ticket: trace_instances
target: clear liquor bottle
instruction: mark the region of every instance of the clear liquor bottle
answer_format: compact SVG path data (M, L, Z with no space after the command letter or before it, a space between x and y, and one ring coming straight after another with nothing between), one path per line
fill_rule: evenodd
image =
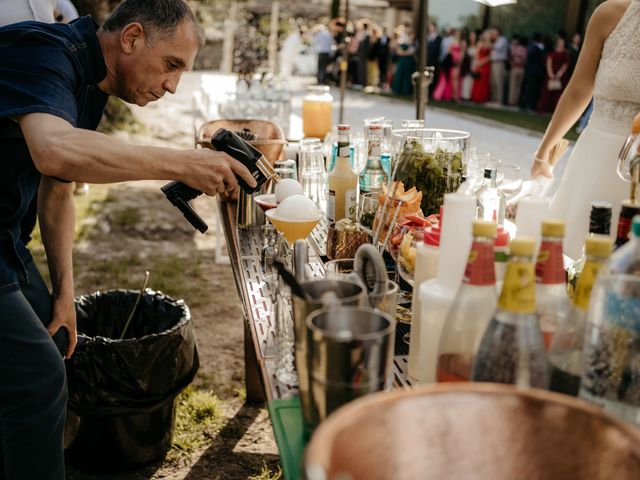
M382 166L381 159L381 150L382 126L373 124L368 127L367 146L367 161L365 167L359 176L359 188L361 193L374 193L381 192L384 186L388 181L388 177Z
M437 367L437 382L448 382L469 381L474 358L483 335L495 312L497 299L495 286L494 243L497 232L497 225L492 222L475 221L473 225L473 241L463 279L463 283L459 289L446 320L440 340Z
M536 289L537 311L545 346L548 351L554 335L558 327L565 319L570 307L567 294L566 283L566 276L563 258L563 239L565 232L565 225L563 221L557 220L545 220L542 224L542 239L536 263Z
M511 243L511 258L508 264L503 286L496 311L483 336L474 362L471 379L477 381L503 383L527 387L548 388L548 376L544 345L536 313L535 290L535 272L533 260L536 245L535 239L528 237L515 238Z
M577 284L571 310L565 320L560 324L551 344L549 352L549 360L551 369L550 380L550 390L574 396L578 395L582 370L582 356L589 303L593 286L600 268L609 256L612 250L612 242L608 235L590 235L585 240L586 263Z
M484 168L484 179L483 183L477 192L478 206L478 211L477 216L478 220L497 222L499 225L504 223L506 207L506 200L503 193L498 189L497 182L497 168Z

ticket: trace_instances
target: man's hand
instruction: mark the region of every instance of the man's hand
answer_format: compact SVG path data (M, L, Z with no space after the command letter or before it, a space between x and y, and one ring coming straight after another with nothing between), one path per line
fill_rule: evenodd
M208 195L213 196L219 193L230 192L238 188L238 183L236 177L237 174L248 184L252 187L256 185L256 181L248 170L242 163L223 152L214 151L207 149L199 149L193 151L192 161L188 162L185 166L182 181L188 185L203 192Z
M67 329L69 343L67 351L65 355L65 359L70 359L76 347L77 341L76 314L73 296L65 296L63 297L54 298L53 309L53 319L47 328L49 334L53 337L60 328L63 327Z

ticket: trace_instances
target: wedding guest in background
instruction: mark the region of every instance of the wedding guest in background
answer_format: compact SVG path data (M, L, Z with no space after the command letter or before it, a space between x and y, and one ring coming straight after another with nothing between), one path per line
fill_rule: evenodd
M523 40L519 36L514 35L511 45L509 57L510 66L509 81L508 103L511 107L517 105L520 97L522 83L523 83L524 72L527 54L527 49Z
M437 84L438 78L440 71L440 64L439 60L442 38L438 32L437 24L431 21L428 26L427 49L427 66L431 66L434 67L434 77L429 87L429 94L431 97Z
M570 43L568 47L568 52L570 56L571 60L569 71L569 79L572 74L575 68L577 62L581 47L582 43L582 36L577 32L572 35Z
M416 63L415 58L416 46L412 33L405 28L399 31L398 44L395 50L397 57L396 67L391 86L393 92L399 95L411 95L413 92L413 85L411 79L411 75L416 71Z
M463 55L460 74L461 82L460 97L464 100L470 100L472 92L474 80L474 63L477 52L477 32L472 30L466 34L466 40L463 40Z
M545 48L542 42L542 35L537 32L533 34L532 39L527 50L527 56L525 64L524 77L520 102L520 107L525 110L534 110L537 106L540 95L540 91L545 77Z
M313 36L314 50L317 55L317 81L319 85L327 84L327 68L330 62L333 48L333 37L326 27L319 23L314 29L315 29Z
M546 67L546 80L543 84L541 96L538 105L538 110L542 112L553 112L564 89L567 83L568 77L567 72L570 65L570 56L566 49L564 38L559 36L556 40L555 49L547 55L545 67Z
M491 100L495 103L502 103L503 98L506 74L506 63L508 59L509 45L507 38L502 35L500 29L495 27L490 30L490 41L492 42L491 53Z
M481 36L477 44L476 56L474 62L474 79L471 97L472 102L485 103L489 101L490 97L491 81L490 82L491 72L491 44L489 31L485 31Z
M367 86L378 86L380 77L379 62L379 52L382 47L380 46L381 28L377 25L372 25L370 28L370 38L368 55L367 60Z
M388 34L387 27L382 27L382 33L378 41L379 46L377 59L378 63L379 77L379 87L385 90L388 86L388 81L387 83L390 55L390 46L391 40Z
M449 64L449 68L440 75L437 86L433 93L434 100L443 101L455 101L459 100L460 92L459 86L460 72L460 68L462 57L462 46L460 40L460 32L455 29L451 29L451 40L448 44L448 51L445 57L445 62Z
M368 21L362 21L361 24L360 37L356 53L358 61L357 62L357 76L354 85L362 86L363 87L368 85L367 75L367 71L369 56L369 50L371 43L371 28Z

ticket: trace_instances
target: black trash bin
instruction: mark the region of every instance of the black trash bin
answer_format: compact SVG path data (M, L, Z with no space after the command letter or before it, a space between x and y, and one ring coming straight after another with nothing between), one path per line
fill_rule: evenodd
M65 438L68 459L81 467L96 471L114 471L151 462L164 456L170 446L174 422L174 399L193 379L199 365L194 329L189 310L182 300L176 300L148 289L141 298L124 339L119 338L139 294L137 291L117 290L96 293L79 297L76 301L78 333L78 344L72 358L66 362L69 397L69 404Z

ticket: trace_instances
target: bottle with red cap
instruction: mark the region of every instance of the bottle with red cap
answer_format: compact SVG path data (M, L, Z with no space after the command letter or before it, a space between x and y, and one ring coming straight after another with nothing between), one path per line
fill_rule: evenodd
M414 293L412 300L412 312L417 317L420 311L420 299L417 293L421 284L427 280L435 278L438 274L440 237L441 231L440 226L442 223L443 208L441 206L439 217L439 223L425 228L423 236L423 242L417 247L413 289Z
M542 239L535 267L536 275L536 288L537 310L545 347L548 351L558 326L563 323L570 307L566 288L566 276L563 259L563 240L565 233L565 223L560 220L546 220L541 224Z
M469 381L473 363L480 341L496 309L497 295L495 284L494 243L497 232L497 226L495 222L475 221L473 225L473 241L463 279L463 283L459 289L446 320L440 340L438 352L437 375L437 382Z

